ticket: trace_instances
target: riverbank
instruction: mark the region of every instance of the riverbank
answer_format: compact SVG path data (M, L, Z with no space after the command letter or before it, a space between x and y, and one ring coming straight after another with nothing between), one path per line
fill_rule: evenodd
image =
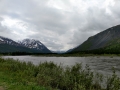
M76 54L72 53L74 54L45 54L33 55L30 56L36 56L49 57L90 57L90 56L95 57L98 56L96 57L103 56L111 57L111 58L116 56L120 57L120 54L84 54L74 53Z
M0 58L0 86L1 86L6 90L58 90L56 89L65 90L119 90L120 88L120 78L117 77L114 70L113 69L113 74L111 77L107 77L106 81L103 80L105 80L103 75L96 73L98 74L93 73L87 65L85 69L82 68L82 65L77 63L76 65L69 67L64 68L60 65L57 65L52 62L45 62L38 65L34 65L30 62L27 63L13 60L11 59L7 59L7 60ZM103 81L105 84L104 88L102 88Z
M37 55L33 55L31 56L36 56L49 57L87 57L94 56L92 57L101 56L107 56L111 57L116 56L120 57L120 54L79 54L75 53L77 54L45 54Z
M116 56L120 57L120 54L85 54L77 53L67 54L69 53L63 54L41 54L37 53L39 54L26 54L26 55L20 54L0 54L0 56L28 56L28 55L31 56L36 56L49 57L85 57L94 56L92 57L99 56L106 56L111 57Z

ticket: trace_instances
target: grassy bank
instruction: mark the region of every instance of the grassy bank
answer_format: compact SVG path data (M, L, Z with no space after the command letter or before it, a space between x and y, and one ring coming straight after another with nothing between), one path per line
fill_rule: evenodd
M11 59L3 60L5 59L0 58L0 86L1 86L6 90L59 90L57 89L62 90L119 90L120 88L120 78L117 77L115 73L115 71L113 71L113 75L109 77L106 78L99 74L98 73L96 74L92 72L91 71L89 67L90 66L86 66L86 67L87 68L83 69L81 64L77 64L71 67L69 67L63 68L60 64L59 66L51 62L47 63L49 62L42 63L37 66L36 66L29 62L27 63L23 62L15 61ZM104 81L104 85L103 84ZM104 88L102 87L104 86Z
M32 55L35 56L48 57L87 57L94 56L92 57L99 56L103 56L112 57L116 56L120 57L120 54L84 54L78 53L75 53L71 54L44 54Z
M83 57L96 56L106 56L111 57L116 56L120 56L120 54L103 54L105 53L101 54L94 54L90 53L92 54L88 53L90 54L80 53L70 53L56 54L51 54L53 53L49 54L39 54L41 53L33 54L24 54L26 55L22 54L17 54L3 53L5 54L0 54L0 56L21 56L25 55L23 56L27 55L36 56L49 57Z

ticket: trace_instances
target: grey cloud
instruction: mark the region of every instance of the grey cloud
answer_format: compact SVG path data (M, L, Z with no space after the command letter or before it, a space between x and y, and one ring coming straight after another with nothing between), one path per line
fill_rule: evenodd
M80 45L82 43L86 40L87 40L87 38L91 36L96 34L97 33L107 29L108 28L118 24L120 24L120 12L117 8L119 8L120 7L119 5L120 3L115 4L112 8L116 9L114 10L112 11L112 15L111 15L107 13L106 13L105 9L100 9L96 7L92 8L89 8L86 14L85 14L86 16L84 17L83 24L82 23L81 26L74 32L73 39L68 43L71 44L74 46ZM81 21L77 21L79 22L81 23ZM119 16L119 17L115 17L118 16ZM80 18L79 16L78 18ZM119 22L116 22L117 21Z
M8 37L7 38L13 37L13 34L12 36L10 30L6 27L2 26L1 21L0 23L0 35L4 37Z
M5 20L1 17L0 18L0 36L1 36L15 40L19 38L19 36L15 34L14 34L13 30L9 29L8 27L3 25L2 22L3 21ZM15 37L16 37L16 38L15 39Z
M1 16L0 19L0 33L5 33L10 32L7 27L1 25L3 24L1 22L4 20Z
M27 38L33 38L38 39L48 47L52 49L58 49L69 48L68 46L74 47L80 44L84 41L89 37L110 27L115 25L120 24L120 12L119 10L120 6L120 2L116 0L115 2L116 2L114 6L109 5L107 8L108 9L111 11L111 14L107 13L105 8L101 8L101 3L102 3L106 0L103 0L99 1L100 5L98 6L92 6L92 7L88 5L89 7L84 12L82 11L77 11L76 7L72 7L72 3L69 0L63 1L63 4L67 6L66 7L74 8L70 11L64 10L49 6L48 3L51 0L12 0L8 1L4 0L1 0L0 3L0 15L2 16L6 15L13 19L17 19L27 23L22 25L27 27L27 29L25 32L29 32L27 33L25 33ZM0 23L0 32L5 32L2 34L12 38L13 35L7 35L5 31L8 31L12 33L10 34L13 34L11 30L3 28L3 27ZM29 34L30 31L34 32L33 34ZM89 2L89 0L85 0L84 2ZM22 33L23 35L25 31L21 31ZM66 46L62 44L66 43ZM18 29L19 31L17 32L20 32L20 30Z
M29 3L27 7L25 8L28 8L22 11L25 12L21 15L20 19L21 19L34 25L35 25L37 30L40 31L44 29L45 29L56 32L60 34L66 33L65 32L67 29L68 31L68 26L65 22L64 24L65 20L64 13L62 15L62 12L57 9L49 7L47 7L47 6L43 4L44 5L38 6L36 5L35 9L34 7L33 9L34 5L33 7L29 6ZM16 15L14 14L15 10L13 13L13 15L12 14L11 12L12 17L13 16ZM15 17L18 18L20 17ZM18 12L17 10L16 12ZM63 31L64 29L64 33Z
M58 50L56 51L60 50L59 51L63 49L64 47L64 45L58 44L54 43L56 42L49 41L49 42L44 43L49 46L49 49L54 50Z
M109 6L110 11L111 11L114 18L118 18L119 20L120 16L120 10L119 12L120 5L120 1L118 0L113 0L115 1L115 5L113 6Z
M2 19L4 18L0 17L0 22L4 20Z

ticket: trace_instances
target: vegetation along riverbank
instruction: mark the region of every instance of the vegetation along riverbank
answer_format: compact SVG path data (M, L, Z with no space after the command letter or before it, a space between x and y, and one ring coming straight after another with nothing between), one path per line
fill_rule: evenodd
M64 67L64 69L62 65L57 65L52 62L48 62L40 63L40 64L36 66L34 65L30 62L27 63L18 61L11 59L4 59L0 58L0 87L4 90L119 90L120 88L120 78L115 74L115 70L113 68L113 75L108 77L104 77L103 75L97 73L93 73L90 69L88 65L87 64L84 70L82 67L82 65L77 63L76 65L69 67Z

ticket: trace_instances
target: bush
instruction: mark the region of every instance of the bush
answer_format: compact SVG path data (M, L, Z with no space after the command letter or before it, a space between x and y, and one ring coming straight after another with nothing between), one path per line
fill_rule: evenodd
M34 83L40 86L49 87L53 89L68 90L120 90L120 78L115 74L115 70L113 70L113 75L109 77L107 77L107 81L105 83L105 76L104 78L102 74L96 73L96 74L91 71L88 65L86 65L85 69L82 68L82 64L77 63L73 66L69 67L64 67L61 65L57 65L52 62L48 62L40 63L40 64L36 66L31 63L32 62L24 63L26 62L15 61L11 59L3 60L5 59L0 58L0 67L1 65L0 71L3 71L7 73L10 73L15 76L12 78L18 81L22 84L25 85L29 85L30 83ZM104 83L105 87L103 89L102 84Z

